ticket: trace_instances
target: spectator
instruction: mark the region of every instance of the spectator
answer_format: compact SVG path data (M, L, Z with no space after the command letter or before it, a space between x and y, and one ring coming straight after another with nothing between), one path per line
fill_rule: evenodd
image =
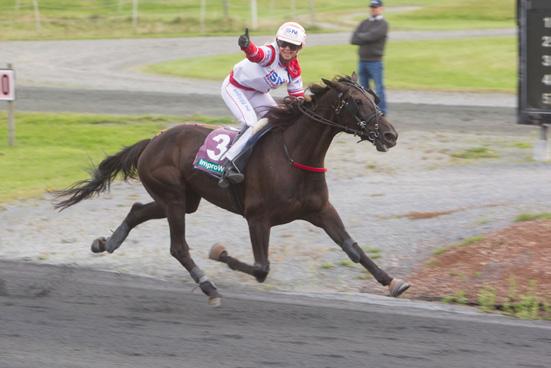
M371 0L370 5L371 16L360 23L354 32L351 39L351 43L360 47L358 51L359 57L358 72L361 85L368 90L371 79L375 84L375 91L379 99L379 107L385 116L387 112L383 71L384 73L383 59L384 49L386 42L389 28L388 23L383 16L383 2L380 0Z

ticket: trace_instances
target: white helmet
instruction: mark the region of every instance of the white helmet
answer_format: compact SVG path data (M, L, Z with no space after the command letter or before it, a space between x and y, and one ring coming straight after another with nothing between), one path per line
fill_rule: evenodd
M279 40L291 43L297 45L304 45L306 38L306 33L304 28L299 24L295 22L287 22L280 26L276 34L276 40Z

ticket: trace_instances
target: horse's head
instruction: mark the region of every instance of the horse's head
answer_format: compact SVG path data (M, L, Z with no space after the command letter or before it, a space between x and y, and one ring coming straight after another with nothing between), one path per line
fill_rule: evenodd
M354 72L351 77L343 77L333 81L322 79L325 84L336 93L336 98L333 107L335 113L337 126L346 132L359 136L363 140L371 141L376 147L378 151L385 152L396 144L398 134L392 125L383 115L377 106L377 97L372 90L366 90L358 84L356 75Z

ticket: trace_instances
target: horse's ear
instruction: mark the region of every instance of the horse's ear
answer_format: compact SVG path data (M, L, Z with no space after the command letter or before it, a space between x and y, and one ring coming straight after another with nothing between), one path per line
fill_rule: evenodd
M351 79L353 82L357 82L358 80L358 79L357 75L355 71L353 71L351 75Z
M334 89L335 89L340 92L344 92L346 89L342 84L338 82L332 81L322 78L322 80L326 86L330 87Z
M322 78L322 82L327 86L332 86L333 82L324 78Z

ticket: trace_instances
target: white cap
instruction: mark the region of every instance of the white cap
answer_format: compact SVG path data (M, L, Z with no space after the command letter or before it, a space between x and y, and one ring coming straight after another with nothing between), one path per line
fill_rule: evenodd
M295 22L287 22L280 26L276 34L276 40L284 41L292 44L299 45L304 45L306 38L306 33L303 27L299 24Z

